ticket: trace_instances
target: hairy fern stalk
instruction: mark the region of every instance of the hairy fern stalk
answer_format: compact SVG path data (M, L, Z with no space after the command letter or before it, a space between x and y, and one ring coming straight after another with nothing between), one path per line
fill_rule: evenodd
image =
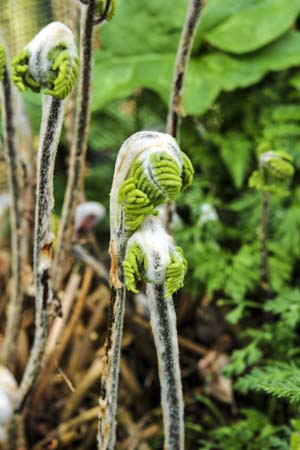
M180 248L175 246L165 231L160 221L155 217L149 216L133 234L127 245L126 257L123 263L127 288L134 292L138 292L136 283L143 280L147 282L147 294L151 318L151 324L155 342L159 367L159 374L161 386L161 400L164 420L165 438L165 449L184 450L184 409L181 382L176 324L176 317L173 304L172 294L183 286L183 282L187 267L186 261Z
M89 0L87 1L81 1L80 53L80 65L75 122L75 130L72 142L67 184L58 234L55 258L55 270L53 276L55 289L59 289L64 272L62 269L63 263L68 247L73 238L74 226L73 221L75 210L83 190L83 183L85 172L85 166L87 143L88 125L90 117L91 83L92 77L93 41L95 26L112 17L115 10L115 1L106 0L106 1ZM98 14L97 19L94 14Z
M20 388L20 397L17 409L18 413L22 411L36 382L42 366L42 361L48 334L48 309L52 300L50 277L52 262L52 247L54 236L51 230L51 212L54 205L53 192L53 177L55 158L62 125L64 110L64 99L70 92L75 82L78 69L78 60L72 32L64 25L58 22L53 22L43 29L12 62L13 67L12 78L17 87L22 91L30 88L33 92L42 93L42 115L39 146L37 157L37 183L35 217L34 250L34 277L36 304L36 327L33 346L22 380Z
M175 198L183 190L191 184L193 173L192 165L188 158L179 148L175 140L167 134L155 132L139 132L128 138L120 149L116 163L110 199L110 224L111 230L110 249L111 261L110 282L112 291L110 309L110 314L106 344L106 354L105 369L101 384L99 425L98 436L98 449L114 449L115 439L115 419L117 404L118 376L126 293L124 283L124 270L122 264L125 258L127 242L130 237L141 224L147 216L154 214L157 206Z
M8 309L6 331L1 358L4 365L10 368L14 367L18 337L21 322L22 300L23 295L22 290L22 215L21 196L22 182L20 161L17 143L15 120L13 105L13 94L8 65L6 59L6 53L4 47L0 43L0 73L2 112L4 139L4 146L9 176L9 181L11 197L10 204L11 242L12 264L12 291Z

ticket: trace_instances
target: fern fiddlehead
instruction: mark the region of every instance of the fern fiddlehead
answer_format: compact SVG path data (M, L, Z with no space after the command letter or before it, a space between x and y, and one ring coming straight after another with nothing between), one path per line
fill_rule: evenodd
M127 289L138 294L137 282L143 280L148 283L157 284L165 284L165 298L170 296L183 286L184 277L187 269L187 263L183 255L181 247L175 247L170 237L164 230L158 218L151 216L145 219L141 225L128 241L127 245L125 258L122 264L124 272Z
M79 63L77 53L74 47L72 32L64 25L57 22L53 22L42 30L38 34L25 48L22 52L13 59L12 64L12 80L22 93L29 88L34 92L40 92L58 99L64 99L71 91L78 73ZM49 33L52 33L51 43L49 46Z
M151 322L160 369L159 372L161 388L161 394L165 433L165 448L176 450L183 450L184 440L183 402L178 351L176 323L176 319L171 295L183 286L183 282L187 267L187 263L180 248L175 247L170 237L165 231L158 218L151 216L145 219L139 229L133 233L127 244L126 255L123 265L127 288L133 292L138 293L137 281L145 281L147 285L147 294L151 318Z
M98 448L102 450L113 450L115 441L115 422L119 369L119 363L125 304L124 270L127 274L127 285L135 289L141 273L141 266L145 269L148 263L145 259L137 246L133 245L126 260L126 248L128 240L148 216L156 214L156 207L174 198L191 183L193 171L191 164L188 159L180 150L174 138L166 134L157 132L139 132L127 139L122 146L118 154L110 198L110 220L111 234L110 247L111 261L110 282L112 291L111 298L109 331L106 342L106 368L101 384L99 425L98 436ZM181 284L184 271L177 265L181 255L175 248L167 254L170 261L166 285L167 291L163 290L165 295L175 291ZM124 268L122 263L125 258ZM175 279L180 271L180 276Z
M52 247L54 236L51 230L51 211L54 205L53 192L53 176L56 153L62 125L64 109L64 100L73 87L78 69L78 61L77 52L72 32L65 25L58 22L53 22L41 30L36 36L12 62L13 68L12 78L17 87L22 91L29 89L43 94L42 105L42 116L39 145L37 159L37 187L35 213L34 253L34 279L36 295L36 327L33 346L23 377L20 388L20 399L16 412L21 412L25 407L40 371L48 332L48 308L52 300L52 292L50 280L50 274L52 263Z

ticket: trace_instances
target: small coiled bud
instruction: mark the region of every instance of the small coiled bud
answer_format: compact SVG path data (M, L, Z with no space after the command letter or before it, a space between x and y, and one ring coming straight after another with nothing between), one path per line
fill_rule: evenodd
M259 169L253 172L249 180L249 186L258 190L271 193L280 196L285 196L289 194L287 187L288 183L294 175L294 169L291 156L288 153L280 151L266 151L260 155L259 162Z
M6 55L4 47L0 44L0 81L2 81L4 74L5 67L6 61Z
M181 247L175 247L170 237L163 228L160 222L156 217L150 216L145 219L140 227L131 237L128 241L125 259L124 258L123 265L127 289L138 294L137 282L142 281L156 285L165 284L165 297L167 298L183 286L184 279L187 269L187 263L183 255Z
M22 52L13 59L12 64L12 81L22 92L28 89L58 98L63 99L70 93L74 85L78 72L79 61L73 35L70 29L65 25L59 22L52 22L41 30L30 43L26 46Z
M260 157L259 161L260 167L267 181L270 177L281 180L286 180L290 178L294 175L294 168L292 164L292 159L290 155L285 152L280 151L274 152L276 151L270 151L263 153Z

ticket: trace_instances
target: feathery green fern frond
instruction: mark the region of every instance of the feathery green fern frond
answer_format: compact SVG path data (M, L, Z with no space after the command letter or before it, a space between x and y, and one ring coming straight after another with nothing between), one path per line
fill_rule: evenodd
M276 362L276 364L260 368L256 368L249 374L239 379L235 387L244 394L250 391L262 391L273 396L286 399L292 403L300 403L300 369L292 364Z

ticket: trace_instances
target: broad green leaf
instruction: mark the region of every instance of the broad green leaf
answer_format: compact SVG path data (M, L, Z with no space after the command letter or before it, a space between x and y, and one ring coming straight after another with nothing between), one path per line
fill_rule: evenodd
M261 80L268 71L282 70L292 66L300 65L300 33L291 31L273 43L254 53L243 56L232 56L219 52L214 52L198 58L193 58L190 63L184 92L183 107L185 114L203 114L212 104L222 90L229 91L239 88L246 87ZM94 111L103 108L109 101L123 98L132 94L137 88L148 88L157 92L168 105L170 85L173 74L173 67L175 59L175 53L165 52L135 54L127 56L115 54L107 51L96 54L96 77L94 83L93 102L92 107Z
M237 88L243 88L258 82L270 71L277 71L300 65L300 33L292 31L290 31L273 43L256 52L242 56L231 56L224 53L218 52L211 53L199 58L193 58L190 63L183 101L184 111L188 114L203 114L209 107L208 96L210 95L211 104L215 99L221 90L231 91Z
M203 19L200 25L199 30L200 35L204 35L205 40L219 49L239 54L256 50L278 38L290 28L296 19L300 11L300 0L263 0L236 1L230 0L210 0L204 10Z
M153 0L146 2L142 2L135 0L123 0L118 2L117 12L112 21L100 29L100 37L101 51L112 50L115 55L143 55L146 53L176 53L177 47L188 2L185 0Z

